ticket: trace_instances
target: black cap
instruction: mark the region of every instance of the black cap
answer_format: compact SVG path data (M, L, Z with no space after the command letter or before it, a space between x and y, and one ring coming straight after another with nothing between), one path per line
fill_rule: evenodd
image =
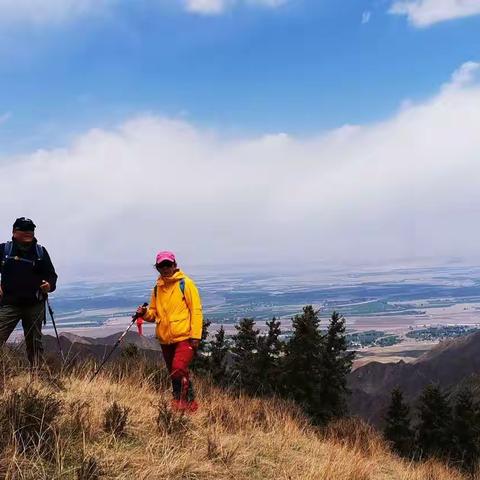
M23 217L21 217L16 219L13 225L13 229L15 230L28 231L32 231L34 230L36 226L31 219Z

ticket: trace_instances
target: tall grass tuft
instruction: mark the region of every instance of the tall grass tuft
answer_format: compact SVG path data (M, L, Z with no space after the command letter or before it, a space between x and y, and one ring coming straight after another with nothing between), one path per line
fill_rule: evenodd
M91 457L84 458L77 472L76 479L79 480L100 480L102 473L100 467L96 458L89 456Z
M35 453L46 458L51 458L55 455L57 444L57 437L56 424L61 411L62 402L50 393L44 394L30 386L26 388L11 392L0 404L0 408L2 437L9 443L13 443L17 452L22 453Z
M3 389L8 379L20 373L28 370L28 363L20 350L21 350L20 346L4 345L0 347L0 387Z
M351 417L346 417L332 422L323 429L323 439L345 446L351 450L359 452L366 456L373 456L385 453L387 449L381 435L376 429L359 418Z
M156 422L158 430L161 434L173 435L186 433L190 425L189 420L184 413L175 411L170 408L169 402L162 398L157 405L157 417Z
M131 408L120 406L115 400L107 409L105 412L104 425L104 430L108 433L112 434L114 437L118 437L122 436L126 433L125 431L128 420L128 416Z

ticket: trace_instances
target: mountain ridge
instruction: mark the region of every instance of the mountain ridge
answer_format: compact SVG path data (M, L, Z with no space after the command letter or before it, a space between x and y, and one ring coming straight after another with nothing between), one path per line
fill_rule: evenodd
M451 389L468 377L480 374L480 331L466 336L445 341L434 347L413 362L383 363L373 361L351 372L348 376L348 385L352 393L349 402L351 412L370 422L378 425L381 421L390 399L390 393L395 388L400 388L408 401L414 402L425 386L430 383L434 383L447 390Z

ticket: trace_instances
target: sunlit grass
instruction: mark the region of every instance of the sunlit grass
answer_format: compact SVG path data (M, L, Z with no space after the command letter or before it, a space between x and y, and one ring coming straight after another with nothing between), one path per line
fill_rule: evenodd
M94 364L82 364L66 370L57 369L57 373L32 375L26 370L3 369L1 401L6 401L15 392L33 389L42 398L54 399L60 403L58 416L49 420L45 441L51 442L53 454L45 456L40 433L39 445L24 452L12 441L4 442L0 456L0 478L41 480L64 479L239 479L366 480L373 479L431 480L464 479L462 475L434 461L422 464L409 463L392 455L378 433L360 421L342 420L321 431L312 428L296 406L280 400L254 399L243 396L233 396L197 379L196 383L200 408L196 414L187 417L171 413L169 409L170 396L163 372L152 382L152 367L133 360L124 373L111 366L90 383ZM106 427L106 411L111 414L110 423L121 419L121 431ZM3 433L13 426L2 418ZM114 401L116 412L112 413Z

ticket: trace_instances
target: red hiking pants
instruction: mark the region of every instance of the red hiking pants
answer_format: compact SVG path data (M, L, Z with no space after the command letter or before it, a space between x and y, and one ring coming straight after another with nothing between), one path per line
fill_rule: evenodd
M171 344L162 344L161 346L164 359L172 380L177 379L182 380L184 378L188 380L189 376L188 368L194 356L194 350L190 344L189 340L186 340Z

